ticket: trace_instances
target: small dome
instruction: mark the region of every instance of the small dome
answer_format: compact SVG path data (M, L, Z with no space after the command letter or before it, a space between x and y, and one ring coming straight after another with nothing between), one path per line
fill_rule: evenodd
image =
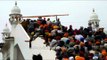
M3 32L8 33L10 33L10 29L7 27L7 23L6 26L3 30Z
M20 14L21 13L20 8L17 6L17 2L15 2L15 5L11 11L11 14Z
M93 8L93 12L90 17L90 20L98 20L98 15L96 14L94 9Z

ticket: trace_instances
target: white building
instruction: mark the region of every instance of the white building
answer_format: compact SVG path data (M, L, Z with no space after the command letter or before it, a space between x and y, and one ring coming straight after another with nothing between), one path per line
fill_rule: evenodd
M10 16L9 20L12 28L11 27L11 32L9 29L7 25L6 24L6 28L3 30L2 35L3 43L0 43L0 48L1 48L0 52L2 53L3 60L32 60L33 53L34 54L39 54L40 52L41 56L42 54L43 60L55 60L55 51L51 50L50 49L50 48L45 46L43 43L44 39L43 41L42 39L38 37L35 41L32 42L32 46L31 50L29 47L29 43L27 42L25 42L25 40L29 40L30 38L27 33L26 33L24 29L20 23L22 20L22 16L20 8L17 6L17 2L15 2L15 5L11 11L12 12L8 15Z

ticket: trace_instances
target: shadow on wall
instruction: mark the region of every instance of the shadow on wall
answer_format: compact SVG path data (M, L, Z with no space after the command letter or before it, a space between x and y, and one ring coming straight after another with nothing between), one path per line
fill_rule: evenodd
M39 55L33 55L32 58L34 60L43 60L42 56L40 55L42 54L37 54Z

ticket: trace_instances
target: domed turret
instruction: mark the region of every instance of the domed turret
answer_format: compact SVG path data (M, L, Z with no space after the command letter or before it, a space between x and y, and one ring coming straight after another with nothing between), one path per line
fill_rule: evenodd
M20 23L21 23L22 17L21 11L19 7L17 6L17 2L15 2L15 5L11 11L11 14L8 16L10 16L9 20L12 26L12 28L15 28L19 22Z
M92 28L94 31L98 30L99 26L99 21L101 20L98 19L98 15L96 14L94 8L93 11L90 17L89 24L88 22L89 26L92 26Z
M96 14L94 8L91 16L90 15L90 20L98 20L98 15Z
M10 32L9 28L7 27L7 23L5 27L3 30L3 32L8 33Z
M7 26L7 23L5 27L3 30L2 35L3 33L3 38L11 37L10 36L10 30Z
M15 6L12 8L11 13L12 14L20 14L21 13L20 9L17 5L17 2L15 2Z

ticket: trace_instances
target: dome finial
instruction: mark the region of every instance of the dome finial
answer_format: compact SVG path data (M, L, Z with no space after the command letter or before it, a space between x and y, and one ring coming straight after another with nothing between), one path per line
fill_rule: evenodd
M95 12L95 9L93 7L93 12Z
M7 32L6 33L10 31L7 25L7 24L6 22L5 29L4 27L3 32Z
M17 5L17 1L15 1L15 5Z
M7 22L5 26L7 27Z

